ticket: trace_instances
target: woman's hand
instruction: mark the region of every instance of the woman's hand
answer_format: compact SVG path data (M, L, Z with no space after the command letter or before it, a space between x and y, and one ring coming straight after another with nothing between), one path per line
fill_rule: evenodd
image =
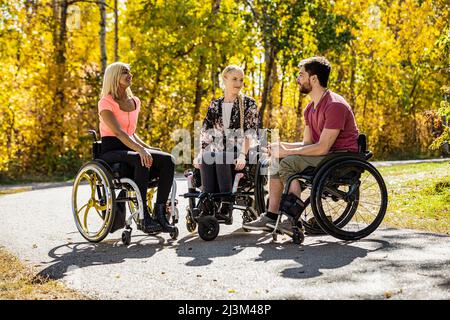
M235 170L239 171L243 169L244 168L246 164L245 155L241 154L235 161Z
M150 150L145 148L142 148L138 151L141 158L141 162L142 166L149 168L152 166L153 159L150 153Z

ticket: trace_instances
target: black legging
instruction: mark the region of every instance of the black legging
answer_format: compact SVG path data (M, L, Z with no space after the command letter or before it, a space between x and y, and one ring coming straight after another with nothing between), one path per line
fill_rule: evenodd
M156 204L165 204L169 196L173 181L174 175L174 168L175 166L173 156L165 152L152 150L150 152L153 158L152 166L148 168L142 165L139 153L130 149L117 138L115 137L102 137L102 152L101 159L102 159L109 163L114 163L118 162L125 163L134 169L133 179L137 185L141 194L143 203L146 204L146 196L149 180L158 177L157 194ZM144 205L144 211L147 212L147 206Z
M233 175L235 172L234 160L236 159L236 153L230 152L205 152L202 158L202 162L200 166L201 178L204 192L212 193L223 192L232 192ZM228 199L224 197L222 200Z

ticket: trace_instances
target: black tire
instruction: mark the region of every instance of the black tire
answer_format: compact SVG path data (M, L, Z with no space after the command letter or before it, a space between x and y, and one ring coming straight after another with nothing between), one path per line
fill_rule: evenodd
M215 239L218 235L220 228L219 224L216 218L212 216L204 216L199 219L198 228L198 233L201 239L205 241L211 241Z
M122 237L122 243L125 245L129 245L131 242L131 230L124 230L122 233L121 239Z
M115 219L115 194L113 187L112 177L110 171L99 161L93 160L83 165L78 172L74 180L72 192L72 211L75 221L76 226L82 236L90 242L97 243L101 241L109 234ZM87 215L93 207L103 221L98 231L93 231L87 224ZM89 202L82 206L78 203L83 194L80 190L83 180L87 180L92 190ZM82 220L79 215L84 208L86 209Z
M293 239L294 244L300 245L301 244L302 244L305 238L305 237L302 231L296 228L294 228L293 233L292 239Z
M266 175L262 175L261 173L261 169L263 164L259 161L256 168L255 175L255 183L254 194L256 205L256 209L258 213L258 215L260 215L266 211L267 207L267 203L266 199L267 193L266 186L268 182L268 176Z
M320 227L330 235L342 240L358 240L371 234L381 223L385 215L388 201L387 190L383 179L380 173L371 164L366 161L353 158L344 161L334 162L320 170L314 180L311 195L311 204L314 216ZM348 197L344 200L350 204L349 209L337 219L328 220L322 201L326 196L327 190L331 190L337 186L337 188L347 184L349 189L346 193L341 191L343 196ZM360 193L368 189L366 185L360 186L360 184L365 182L371 176L374 181L371 186L376 184L376 188L379 192L379 209L374 213L368 215L376 217L369 223L368 218L364 219L363 213L358 213L364 209L370 211L363 205L365 200L364 195ZM363 219L364 223L362 223L363 228L356 231L349 230L350 228L359 226L359 222L352 222L353 218L357 219L358 215ZM348 177L345 177L344 172L348 172ZM367 173L367 176L362 176Z
M176 227L174 227L174 231L169 234L172 240L176 240L178 237L179 233L179 229Z

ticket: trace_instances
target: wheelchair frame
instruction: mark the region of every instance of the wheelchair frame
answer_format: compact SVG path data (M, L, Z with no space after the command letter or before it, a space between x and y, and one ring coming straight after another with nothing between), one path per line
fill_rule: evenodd
M114 163L110 165L105 161L99 158L101 151L101 140L98 140L96 130L88 130L94 140L92 151L93 160L86 163L81 167L75 178L72 193L72 211L77 228L83 237L90 242L100 242L109 234L113 225L118 203L127 203L130 214L128 218L125 217L125 225L122 234L122 242L126 245L130 244L131 240L132 224L134 220L140 230L144 215L142 198L137 184L131 179L121 174L123 164L119 163ZM91 207L94 207L97 212L104 221L102 228L92 237L88 235L87 224L87 216ZM168 220L172 219L172 225L178 224L179 216L176 197L177 186L174 178L170 199L168 202L167 210ZM91 187L91 196L88 202L79 209L77 204L78 188L83 178L87 179ZM152 211L152 205L151 200L155 191L156 185L158 179L153 179L149 184L147 191L147 199L150 215ZM95 172L104 182L100 184L96 177L92 178L86 173L90 170ZM86 206L84 221L84 228L79 218L79 212ZM179 231L177 227L170 234L170 238L175 239L179 236ZM122 190L128 194L124 197L116 197L115 191L119 189L119 196ZM104 194L102 194L102 186L104 189ZM94 198L96 194L99 199ZM153 234L159 234L159 232Z
M189 200L186 217L186 225L189 232L194 232L198 224L199 237L206 241L214 240L217 236L220 229L219 224L227 222L219 222L216 217L217 209L215 200L224 197L230 197L232 209L241 210L244 222L252 221L258 218L261 213L261 209L264 196L261 194L264 190L260 190L261 184L258 182L260 178L259 172L261 165L259 160L255 168L254 178L250 175L251 165L247 165L242 172L236 172L231 192L221 193L209 193L197 190L196 186L193 185L193 171L188 171L184 174L188 182L188 193L181 195ZM205 213L199 206L205 203L207 202L206 206L210 206ZM244 179L248 184L241 186L240 184ZM250 182L253 178L253 183ZM251 180L245 180L246 178ZM246 205L241 204L246 203Z
M307 188L311 189L311 195L304 201L305 206L296 217L290 216L280 209L273 231L271 233L274 240L277 241L277 234L283 234L284 232L278 228L281 221L282 215L286 215L291 220L292 228L292 234L288 234L296 244L300 244L304 241L305 221L301 220L301 215L306 208L311 205L312 212L319 228L308 225L309 233L324 234L329 234L337 238L344 240L358 240L369 235L379 226L386 212L388 198L386 187L381 175L367 160L373 156L372 152L367 150L366 134L360 134L358 138L359 153L343 152L334 152L325 157L317 167L313 168L308 168L302 172L293 175L289 177L284 187L283 196L287 195L292 181L299 180L302 190ZM324 187L331 197L341 198L347 202L352 202L348 212L344 211L347 216L338 222L328 221L327 217L322 216L318 207L318 201L325 196L322 194L318 194L318 188L323 182L323 176L330 172L335 166L350 164L365 166L376 177L381 193L381 198L380 211L377 215L375 221L370 224L367 231L353 234L349 232L339 232L339 223L345 226L352 218L356 212L359 200L359 186L354 186L354 181L346 180L342 180L343 184L348 183L351 187L346 195L345 192Z

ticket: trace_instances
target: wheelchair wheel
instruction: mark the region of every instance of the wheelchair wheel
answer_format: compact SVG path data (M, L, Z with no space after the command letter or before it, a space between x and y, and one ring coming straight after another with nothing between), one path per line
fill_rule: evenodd
M268 164L267 160L264 163L258 162L255 173L255 182L254 195L256 207L256 210L258 213L260 215L266 211L268 206L269 197L268 190L268 180L269 182L268 175L263 171L267 170Z
M304 202L306 206L300 217L301 221L306 233L310 235L322 235L327 234L320 226L317 221L313 213L312 207L310 204L310 189L303 191L301 197ZM356 210L357 206L357 202L348 202L337 207L335 215L339 215L334 219L333 223L339 226L347 224L349 218L351 219L352 213ZM327 212L326 215L327 219L330 220L332 215ZM333 201L337 202L337 198L334 198Z
M304 233L298 228L293 228L293 233L292 237L294 244L302 244L305 238Z
M115 194L112 187L112 178L106 167L95 161L91 161L81 167L75 178L72 193L72 210L76 226L83 237L90 242L100 242L107 236L111 229L114 219L114 210Z
M122 238L122 243L125 245L129 245L131 242L131 235L132 231L131 229L127 229L122 232L121 240Z
M179 234L179 229L176 227L174 227L174 231L170 233L169 234L172 240L176 240L178 238Z
M220 229L219 224L217 220L214 216L204 216L199 219L198 228L198 233L201 239L208 241L214 240L218 235Z
M188 232L192 233L195 232L196 228L197 228L197 224L192 218L192 214L190 209L188 208L187 207L186 220L186 227L188 231Z
M363 160L353 159L333 163L319 171L313 184L311 196L312 211L317 222L322 229L329 234L342 240L357 240L365 237L372 233L381 223L386 212L388 198L385 184L381 175L371 164Z

